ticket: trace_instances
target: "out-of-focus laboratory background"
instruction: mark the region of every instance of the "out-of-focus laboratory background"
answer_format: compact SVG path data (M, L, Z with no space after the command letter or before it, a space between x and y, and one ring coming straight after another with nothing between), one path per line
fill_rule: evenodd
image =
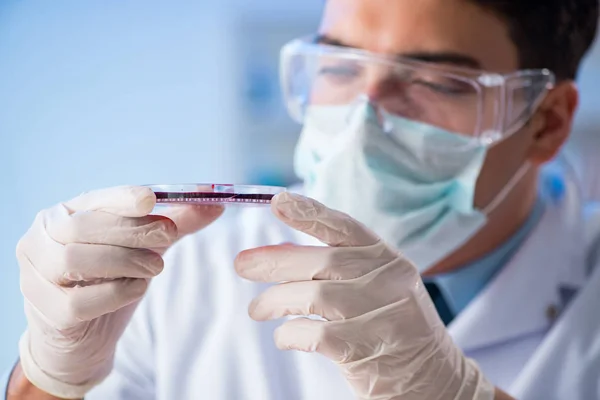
M129 183L226 182L287 185L294 180L290 157L299 128L287 116L281 102L278 84L278 49L288 40L315 32L323 0L282 1L272 0L167 1L89 0L84 1L0 0L0 181L3 194L0 198L2 227L0 231L0 374L17 358L17 342L24 325L14 248L38 211L87 190Z
M9 367L17 357L17 341L24 327L14 247L39 210L90 189L129 183L226 182L287 185L293 182L292 153L299 128L287 117L281 102L278 85L278 51L290 39L315 32L323 0L280 1L276 0L163 1L91 0L0 0L0 180L2 191L0 205L0 372ZM588 59L580 80L583 96L577 131L588 151L596 151L600 136L600 118L594 109L600 106L600 48Z

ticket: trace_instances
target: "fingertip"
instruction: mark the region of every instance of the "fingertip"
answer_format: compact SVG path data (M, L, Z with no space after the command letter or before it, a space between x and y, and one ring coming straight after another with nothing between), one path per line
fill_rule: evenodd
M214 217L215 218L219 217L225 210L224 206L220 205L206 205L184 204L170 204L168 205L163 205L160 210L162 212L156 214L168 216L170 218L175 220L181 217L182 218L195 218L199 215L204 220Z
M317 202L312 199L306 197L295 193L287 192L282 192L274 197L271 204L273 212L277 217L283 221L291 221L295 220L302 221L311 220L315 218L317 214Z
M258 309L260 300L258 299L260 298L256 298L249 304L248 309L248 313L249 317L255 321L259 322L263 320L259 316Z
M265 294L269 292L265 292L253 299L253 301L249 304L248 309L248 313L249 317L255 321L259 322L263 322L277 319L283 317L277 311L273 310L269 296L270 295Z
M163 272L165 265L164 258L158 253L152 250L144 249L149 255L150 260L148 264L148 269L152 277L155 277L159 275Z
M282 192L274 195L271 201L271 204L274 205L282 201L286 201L286 199L290 197L289 196L290 193L286 191L287 192Z
M71 214L79 212L96 211L102 211L121 216L132 217L141 217L150 214L156 203L156 197L153 191L149 187L135 186L129 186L125 185L85 192L78 196L68 201L60 203Z
M151 214L146 217L148 222L149 223L153 223L163 232L174 242L179 238L179 228L176 222L169 216L158 214Z
M283 192L283 193L276 194L271 201L271 210L274 215L279 219L281 220L285 220L286 218L285 214L284 214L281 209L283 204L284 205L287 201L288 203L287 197L288 193L287 192Z
M133 209L137 211L141 216L149 215L156 206L157 199L155 194L151 188L147 187L133 186L128 187L128 188L133 199Z
M218 204L213 204L215 205L209 205L201 206L202 211L204 215L208 218L212 218L213 220L218 218L224 213L225 209L226 208L222 205Z
M317 345L315 342L310 330L312 327L312 321L306 317L299 317L291 320L276 328L273 335L275 344L278 349L286 351L290 350L294 350L303 352L312 353L316 351Z
M173 221L177 229L179 238L196 232L210 225L218 219L224 213L225 207L218 205L171 205L158 210L158 214L168 218Z
M234 260L234 268L237 274L241 277L245 278L244 273L246 269L245 268L244 261L247 257L247 251L243 251L239 253L238 253Z
M283 335L285 331L285 324L276 328L273 334L273 338L276 346L279 350L290 350L290 346L286 344L284 340L283 339Z
M129 280L131 281L130 287L132 291L132 297L134 298L133 302L134 301L144 296L149 286L150 280L145 278L141 278L137 279L133 279Z

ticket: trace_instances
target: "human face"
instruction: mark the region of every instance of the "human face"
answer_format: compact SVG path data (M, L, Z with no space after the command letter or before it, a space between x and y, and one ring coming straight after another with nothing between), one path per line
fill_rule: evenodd
M355 48L385 55L395 55L448 66L466 67L505 74L518 70L519 64L517 48L509 35L508 29L504 21L490 12L466 0L328 0L319 32L322 42ZM538 164L545 162L554 156L568 135L576 98L571 91L559 88L552 91L529 122L517 132L490 149L478 181L474 205L480 209L486 207L522 165L528 161ZM390 91L386 86L386 80L373 81L366 93L373 101L384 103L390 101ZM469 110L464 110L453 116L456 126L460 126Z

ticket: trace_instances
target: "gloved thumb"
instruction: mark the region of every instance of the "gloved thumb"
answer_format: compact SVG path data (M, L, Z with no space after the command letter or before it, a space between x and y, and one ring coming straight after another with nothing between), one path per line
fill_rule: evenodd
M332 247L352 247L369 246L381 241L375 234L363 225L346 214L329 208L313 199L289 192L283 192L274 197L270 206L275 216L292 228L305 233Z

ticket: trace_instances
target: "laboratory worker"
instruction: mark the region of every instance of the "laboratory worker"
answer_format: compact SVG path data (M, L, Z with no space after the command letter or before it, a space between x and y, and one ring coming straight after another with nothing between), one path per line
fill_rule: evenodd
M281 74L284 97L292 117L304 125L293 161L303 185L274 197L270 208L247 208L222 219L219 206L191 206L155 211L156 195L146 187L121 187L92 191L40 212L16 248L28 325L20 341L20 358L6 375L6 396L8 400L65 399L388 400L600 400L600 270L597 266L600 234L600 213L581 199L579 180L560 150L568 139L578 103L578 90L574 82L580 62L596 36L598 0L328 0L318 34L291 42L282 49Z

